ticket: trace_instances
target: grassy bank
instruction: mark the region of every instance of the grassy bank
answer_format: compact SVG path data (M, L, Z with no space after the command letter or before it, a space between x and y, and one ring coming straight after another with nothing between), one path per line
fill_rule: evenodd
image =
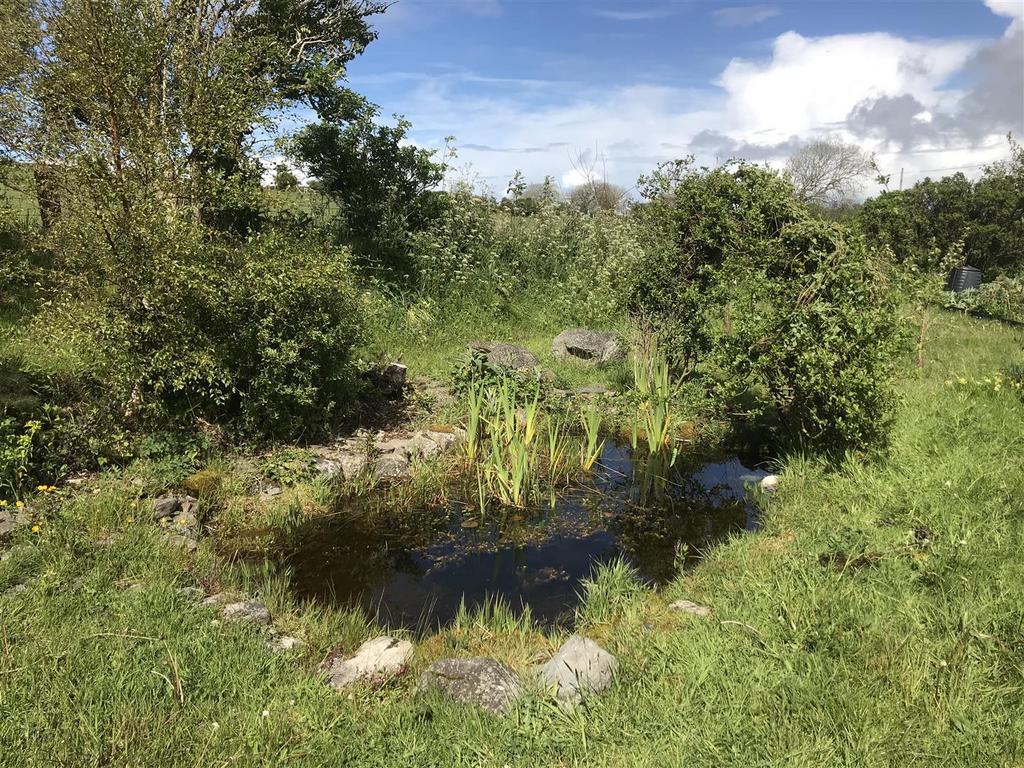
M792 456L785 464L782 488L765 511L763 532L732 539L660 595L636 586L622 569L605 570L588 589L578 628L619 656L621 672L612 690L575 712L563 712L541 697L528 697L509 718L497 718L414 694L417 675L435 657L489 655L522 671L548 658L565 637L539 631L498 610L461 618L452 628L419 644L410 674L339 696L312 673L331 651L349 652L376 630L361 616L292 603L285 575L224 563L204 544L194 556L166 547L136 498L161 491L167 469L143 464L99 478L92 489L51 493L38 503L38 530L20 532L0 571L0 763L10 765L434 765L728 765L745 766L1020 765L1024 757L1024 569L1024 398L998 374L1024 362L1024 331L942 312L933 318L920 370L909 361L901 385L903 400L889 457L873 464L851 459L836 468ZM214 614L176 592L183 586L241 589L265 601L281 629L306 641L305 651L271 655L251 628L213 622ZM326 501L326 488L305 485L278 501L280 514L301 516ZM463 343L458 331L417 358L415 338L396 341L396 352L429 370L441 367L441 349ZM666 604L680 596L712 606L708 619L672 614Z

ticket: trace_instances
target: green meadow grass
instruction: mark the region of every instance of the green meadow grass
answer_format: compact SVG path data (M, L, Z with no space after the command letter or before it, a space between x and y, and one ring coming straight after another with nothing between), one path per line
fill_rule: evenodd
M450 629L419 643L409 675L340 695L320 683L314 669L331 650L350 651L377 630L363 616L292 603L285 573L223 562L204 545L195 556L164 548L136 499L160 484L143 466L99 478L98 493L54 494L39 502L41 530L17 535L15 551L0 563L0 592L26 582L26 591L0 596L0 764L16 766L928 766L1021 766L1024 756L1024 398L1010 385L995 386L999 372L1024 362L1024 331L943 312L934 316L922 369L910 362L901 384L903 400L890 452L883 460L848 459L835 466L795 455L784 460L780 492L766 502L762 531L730 539L660 594L638 585L622 564L604 569L584 589L578 627L620 657L620 673L611 690L575 711L562 711L535 693L504 719L414 693L417 673L438 656L491 655L524 672L553 653L565 636L543 632L499 606L462 614ZM288 656L271 655L252 629L214 622L214 614L177 595L177 587L241 588L267 602L281 629L306 640L307 650ZM321 492L284 494L280 514L301 515ZM681 597L711 606L707 619L675 614L666 605ZM449 348L461 343L464 329L453 328Z

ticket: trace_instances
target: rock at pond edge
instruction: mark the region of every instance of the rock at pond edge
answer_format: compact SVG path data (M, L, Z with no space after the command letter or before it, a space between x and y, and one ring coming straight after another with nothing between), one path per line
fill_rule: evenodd
M507 713L521 696L523 689L516 672L504 664L488 657L442 659L431 664L424 672L418 684L418 690L422 692L436 690L459 702L476 706L495 714Z
M578 702L587 695L597 693L609 687L618 668L617 659L591 639L578 635L573 635L539 671L541 681L546 687L553 688L557 699L562 703L573 704Z
M346 659L335 659L327 669L327 683L336 689L340 690L362 680L369 680L375 677L391 676L402 672L413 654L413 646L411 642L394 638L390 636L382 636L363 642L354 655Z

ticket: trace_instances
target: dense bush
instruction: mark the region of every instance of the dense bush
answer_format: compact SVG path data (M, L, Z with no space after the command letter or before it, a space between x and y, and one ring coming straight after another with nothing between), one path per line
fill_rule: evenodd
M698 170L684 162L664 166L645 182L644 192L649 201L642 211L650 233L658 233L670 247L649 247L639 269L645 280L634 289L631 308L661 334L679 369L704 377L723 396L747 393L772 410L786 436L812 447L834 452L883 443L891 411L893 363L899 344L899 326L892 292L881 266L859 238L841 226L814 219L794 201L789 184L769 169L740 164Z
M954 243L962 243L962 262L976 266L991 277L1001 273L1015 273L1024 269L1024 148L1012 142L1009 160L988 166L979 180L973 183L960 173L937 180L925 179L907 190L887 192L865 202L857 214L858 225L873 242L890 248L897 262L930 271L941 271Z
M629 300L632 313L654 324L677 368L687 372L712 351L728 301L729 271L742 263L773 263L780 246L779 233L784 225L799 220L804 214L792 196L792 188L773 171L745 164L730 164L711 170L694 168L689 160L665 164L649 177L641 178L641 191L647 202L637 210L647 243L645 255L638 268L643 279L635 283Z
M357 299L347 252L312 239L292 240L276 235L256 237L241 247L209 245L186 231L159 243L152 243L140 270L115 278L111 290L103 294L95 320L95 335L105 351L104 375L126 420L156 421L169 416L225 422L244 435L293 435L304 429L321 430L344 409L351 394L350 353L360 334Z
M888 284L885 265L870 254L862 239L837 224L809 220L787 224L779 234L779 249L768 251L775 259L761 262L739 259L728 293L735 319L732 334L723 335L719 357L723 369L744 385L764 393L790 439L834 451L884 444L895 405L893 383L895 359L901 344L901 327L896 310L896 294Z
M343 236L365 263L400 275L407 273L411 266L407 260L410 234L422 229L435 213L431 206L434 196L428 191L443 179L444 165L434 162L432 152L406 142L409 122L400 119L392 126L374 123L375 112L370 108L366 113L345 124L320 123L306 127L295 138L292 149L294 157L318 179L320 189L338 204L344 228Z
M508 297L525 289L553 297L572 321L600 323L623 317L626 302L636 278L636 266L642 250L638 221L618 215L588 216L548 195L524 206L520 197L498 205L463 188L452 192L438 194L433 205L435 214L429 224L411 238L411 260L419 277L419 287L426 295L443 297L452 289Z

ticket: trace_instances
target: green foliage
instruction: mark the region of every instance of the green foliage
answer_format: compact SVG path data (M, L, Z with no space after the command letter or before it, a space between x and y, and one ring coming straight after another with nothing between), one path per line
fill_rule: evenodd
M1024 323L1024 280L1005 277L1000 277L995 280L982 284L978 289L957 293L949 293L947 303L949 307L1011 322Z
M1009 159L986 167L981 178L972 184L961 172L938 180L926 179L907 190L884 193L866 202L856 216L862 229L873 241L889 247L898 263L932 271L941 271L953 243L963 242L962 262L979 268L990 277L1002 272L1018 272L1024 267L1024 149L1011 139Z
M902 327L896 309L897 295L888 284L885 264L872 256L859 236L853 235L839 225L810 220L789 225L781 231L774 261L739 264L735 276L739 289L729 291L735 320L732 334L720 339L722 368L747 387L766 394L790 439L837 453L848 449L883 445L887 438L895 405L893 383L896 358L902 347Z
M790 185L771 170L734 162L714 169L695 169L690 159L664 164L650 176L641 179L641 191L647 203L638 211L649 243L638 269L644 280L635 282L630 299L630 311L656 327L675 366L686 374L713 349L717 327L732 281L727 278L736 263L767 263L777 260L782 227L803 217L801 207L794 201Z
M95 324L96 336L107 353L103 374L125 419L160 420L168 416L228 423L242 434L252 436L292 435L303 429L322 431L343 412L353 389L348 355L360 336L356 295L347 252L312 239L294 241L277 235L259 236L241 247L205 245L183 230L161 244L153 243L143 268L119 277L116 292L104 294Z
M421 290L430 295L440 295L449 290L474 285L490 284L493 289L506 290L510 280L506 265L501 263L498 253L496 211L494 204L464 189L459 189L451 193L439 193L434 198L434 214L427 226L413 234L410 244L411 261Z
M722 396L747 392L772 409L787 437L826 451L839 452L851 447L878 445L884 440L893 402L891 380L899 339L893 292L881 267L859 239L838 225L814 220L794 201L789 184L768 169L736 164L696 171L685 161L664 166L644 183L644 219L673 247L650 247L640 268L646 280L633 291L632 310L662 336L671 360L683 374L708 378Z
M7 497L8 493L16 498L20 498L33 479L33 455L35 451L37 436L43 427L42 422L35 420L28 421L23 424L18 424L11 418L0 419L0 494Z
M278 163L275 168L273 183L274 188L278 190L284 190L293 189L298 186L299 180L292 170L284 163Z
M305 127L294 139L291 152L320 182L321 190L337 202L345 228L344 236L351 242L356 253L370 265L402 273L408 268L406 252L410 233L421 229L427 220L431 196L426 192L443 178L444 166L433 161L433 152L404 142L411 123L399 118L394 126L374 123L375 110L368 110L346 124L321 123Z
M36 170L44 226L58 217L97 221L109 239L120 239L133 232L138 207L159 208L161 214L243 234L254 228L260 169L252 156L253 128L269 126L268 112L302 102L326 119L346 119L360 110L364 102L341 84L345 66L376 37L366 18L387 8L375 0L330 0L314 4L292 0L251 0L215 5L139 0L68 0L58 3L15 3L9 13L15 32L0 50L0 104L14 92L12 126L0 125L0 151L29 158Z
M315 456L311 452L298 448L284 447L275 450L260 459L259 466L260 475L268 480L283 486L290 486L312 478L314 473Z

